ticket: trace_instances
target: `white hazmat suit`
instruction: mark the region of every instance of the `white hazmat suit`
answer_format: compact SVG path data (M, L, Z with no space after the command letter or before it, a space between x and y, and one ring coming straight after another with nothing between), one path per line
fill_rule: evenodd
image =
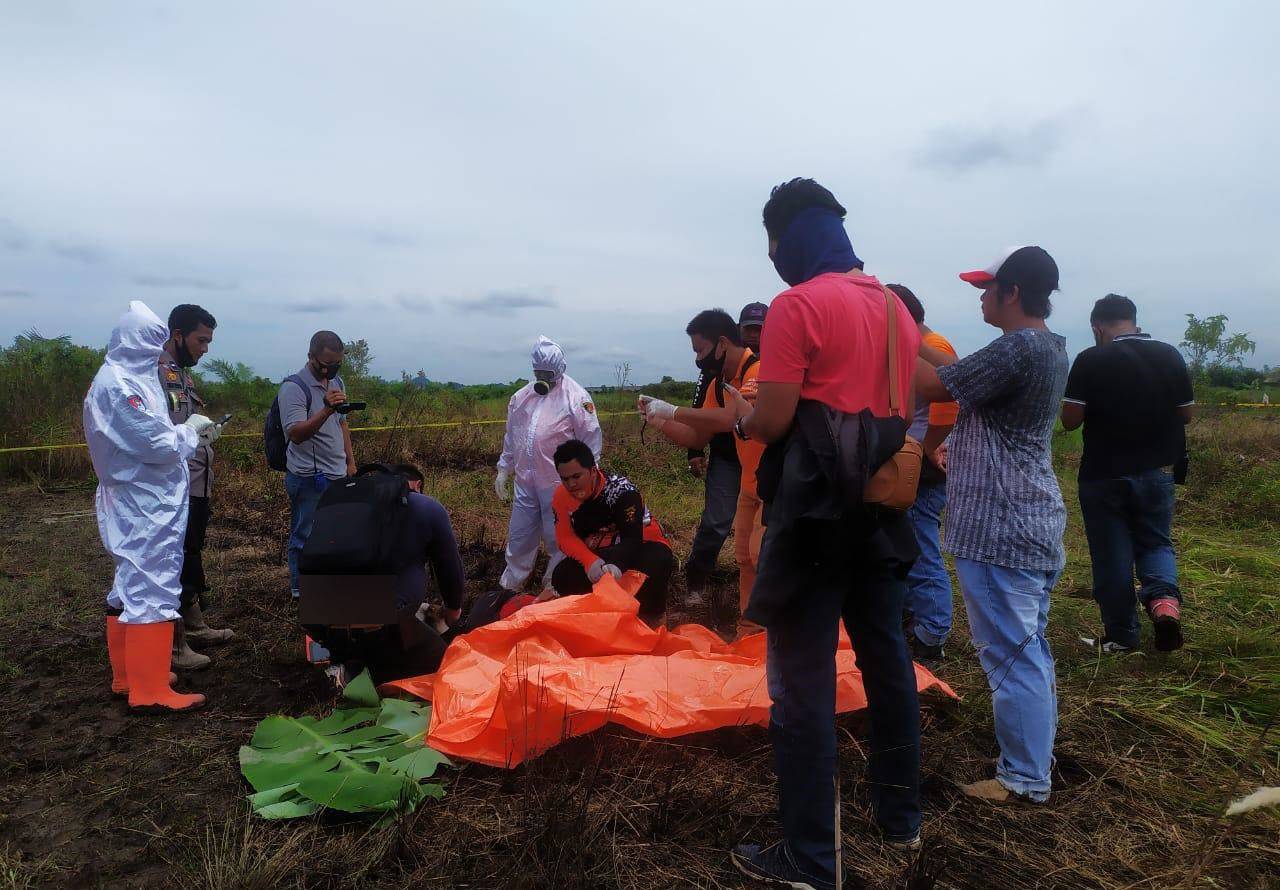
M83 423L90 455L100 484L95 495L100 536L116 565L114 584L107 598L108 606L121 610L121 624L147 624L177 620L181 588L180 577L183 561L183 542L187 521L189 485L188 458L196 451L200 440L193 426L172 424L157 374L157 363L169 334L167 327L143 302L133 301L112 332L105 361L96 375L84 402Z
M499 495L505 495L506 480L515 476L515 494L506 547L506 567L499 584L506 590L520 590L534 568L540 540L546 546L550 559L543 581L544 589L551 586L551 572L562 557L556 543L551 500L560 480L553 461L553 453L560 444L575 438L587 443L598 460L602 449L602 433L593 402L585 389L565 373L567 365L561 348L543 335L532 351L532 369L552 378L552 388L544 395L538 393L536 380L521 388L509 401L503 452L497 464Z

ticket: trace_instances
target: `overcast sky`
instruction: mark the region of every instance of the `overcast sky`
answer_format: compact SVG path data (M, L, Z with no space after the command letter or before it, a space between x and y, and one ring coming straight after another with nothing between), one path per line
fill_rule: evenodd
M996 335L979 320L978 293L955 274L986 265L1008 244L1039 243L1058 259L1063 282L1050 323L1076 352L1091 344L1086 317L1094 299L1112 290L1136 299L1144 329L1177 343L1187 314L1225 313L1259 342L1254 364L1280 363L1280 336L1273 322L1280 294L1280 66L1275 58L1280 8L1268 3L750 3L128 2L0 0L0 341L30 329L100 346L129 299L143 299L163 317L176 302L200 302L220 320L212 353L277 378L303 363L309 334L322 327L371 342L378 374L424 369L432 379L482 382L528 375L528 352L539 333L565 345L571 375L588 384L611 381L615 363L630 361L635 381L694 376L684 325L698 309L769 300L783 288L768 259L759 211L772 185L798 175L818 178L850 209L846 228L869 273L913 287L934 326L967 353Z

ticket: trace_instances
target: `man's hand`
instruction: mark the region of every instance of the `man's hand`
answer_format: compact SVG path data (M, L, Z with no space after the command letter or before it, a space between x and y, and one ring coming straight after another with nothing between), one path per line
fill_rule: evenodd
M509 499L508 483L511 477L510 472L504 469L499 469L495 481L495 491L500 501L505 502Z
M325 405L332 410L343 404L347 401L346 393L340 389L335 388L326 391L324 398Z
M353 477L356 475L358 468L354 461L348 461L346 471L348 477Z
M727 384L725 384L721 387L726 398L726 406L732 404L736 418L741 418L751 413L752 409L751 405L741 394L738 390Z
M689 458L689 470L694 477L700 479L704 477L706 471L707 461L706 457L700 455Z
M533 603L540 603L549 601L558 598L559 594L552 588L548 587L536 596Z
M656 418L664 421L674 419L676 412L676 405L645 395L640 395L638 402L638 407L650 423L654 423Z
M221 432L221 425L214 422L206 416L198 414L193 414L183 423L197 433L199 445L204 446L209 445L219 437Z
M936 449L926 452L926 457L943 473L947 473L948 449L945 441L938 445Z
M597 583L605 574L611 574L616 580L620 580L622 576L622 571L618 566L606 563L603 559L597 559L591 566L587 568L587 574L589 581L593 584Z

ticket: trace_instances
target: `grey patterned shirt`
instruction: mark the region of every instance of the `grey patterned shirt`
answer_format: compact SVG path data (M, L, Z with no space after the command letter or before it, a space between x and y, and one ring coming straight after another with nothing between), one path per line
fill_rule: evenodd
M1050 332L1025 329L1009 333L952 365L937 368L938 377L961 407L959 417L951 436L948 459L948 513L945 537L946 550L954 556L1020 569L1057 572L1065 566L1064 536L1067 515L1052 464L1051 437L1066 383L1069 365L1064 338Z

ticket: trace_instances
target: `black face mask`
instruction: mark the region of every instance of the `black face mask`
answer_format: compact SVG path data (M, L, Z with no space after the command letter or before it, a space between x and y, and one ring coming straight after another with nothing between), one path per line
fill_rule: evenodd
M315 364L318 374L319 379L331 380L336 377L341 367L341 362L336 362L327 364L316 361Z
M189 368L195 366L198 360L192 354L186 344L186 335L183 335L181 340L175 340L175 355L178 365L183 368Z
M705 357L695 360L695 364L700 370L712 373L718 375L722 372L725 362L725 355L716 356L715 346Z

